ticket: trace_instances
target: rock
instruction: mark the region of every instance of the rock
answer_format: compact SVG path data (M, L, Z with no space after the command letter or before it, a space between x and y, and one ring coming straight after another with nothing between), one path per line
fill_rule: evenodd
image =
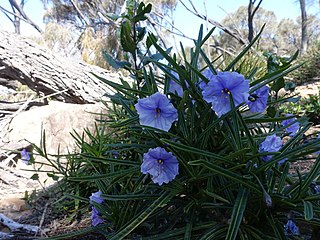
M92 113L100 114L103 110L102 104L71 104L53 101L51 101L48 105L34 108L20 113L12 119L11 123L9 124L7 134L3 140L1 148L12 149L12 150L24 148L28 146L30 142L40 146L42 135L42 131L45 130L46 142L46 151L51 154L57 154L58 147L60 147L60 153L67 153L76 149L76 144L70 133L75 131L81 135L86 127L93 131L94 129L95 119L99 117L99 116Z
M43 129L45 133L46 150L48 154L57 154L59 149L60 154L72 153L77 150L76 142L70 133L75 131L81 136L85 129L88 128L93 133L95 129L96 118L101 117L97 114L104 112L103 104L72 104L54 101L50 101L49 105L37 107L20 113L12 119L12 120L7 126L7 130L0 143L0 154L8 154L8 150L12 150L10 155L12 160L10 162L3 158L0 158L0 168L5 167L12 166L10 171L16 175L21 174L24 179L29 178L35 173L34 170L41 166L41 170L51 170L52 168L41 164L31 165L27 165L20 161L20 152L24 147L30 152L30 143L34 143L36 146L40 146L42 137ZM15 184L8 183L22 191L30 187L25 180L21 182L17 176ZM48 186L53 182L51 178L48 179L47 173L39 173L39 179L43 186ZM44 162L48 163L47 160L38 157L34 154L36 162ZM12 151L16 150L15 154L16 156L12 158ZM0 175L0 183L9 181L3 180ZM35 183L34 187L39 188L40 186ZM1 165L6 162L5 166ZM57 158L51 157L55 160ZM22 169L28 171L21 171ZM23 183L26 183L24 187ZM14 186L18 184L20 186Z
M320 82L312 82L310 83L306 83L300 86L297 86L295 90L295 92L299 94L299 96L304 97L302 98L307 98L311 95L317 95L319 94Z

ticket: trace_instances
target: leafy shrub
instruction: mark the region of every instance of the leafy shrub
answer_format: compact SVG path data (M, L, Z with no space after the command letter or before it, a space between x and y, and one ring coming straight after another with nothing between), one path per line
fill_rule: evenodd
M120 84L98 77L115 89L116 93L110 97L111 102L105 105L110 107L111 120L107 125L111 133L106 137L102 134L92 135L91 142L87 143L79 136L75 136L83 152L71 157L76 166L64 173L67 183L77 183L72 195L68 195L90 207L94 228L90 229L102 232L107 239L287 239L313 233L303 230L305 225L319 227L319 193L317 184L320 167L320 158L309 155L319 150L320 139L313 138L306 143L302 135L312 126L306 119L282 114L280 107L284 102L291 101L292 97L280 98L278 92L286 86L284 76L295 69L292 64L296 56L279 62L277 58L270 56L265 73L260 77L255 77L255 70L245 76L233 69L247 53L259 36L223 69L217 70L201 49L213 30L204 36L201 28L194 48L190 50L191 60L177 63L175 56L170 54L170 49L164 49L158 45L156 37L150 32L146 38L145 48L139 47L145 37L146 31L138 27L140 22L145 20L145 15L151 11L151 5L140 4L136 9L133 1L129 1L128 10L121 26L121 43L124 51L131 55L132 62L120 62L105 54L107 60L115 67L123 67L129 71L134 81L131 85L123 80ZM290 172L290 165L306 159L316 160L309 173ZM198 65L200 60L206 62L205 66ZM162 74L155 74L155 69L161 70Z
M319 125L320 123L320 94L316 94L318 95L309 95L309 97L307 97L303 98L296 102L290 102L283 106L284 111L288 113L293 113L301 116L305 116L309 117L310 121L314 123L315 125Z
M320 49L319 51L320 42L315 42L308 50L299 60L299 61L302 65L297 71L293 72L289 75L295 83L300 85L306 83L308 83L319 80L320 73L319 68L320 70Z

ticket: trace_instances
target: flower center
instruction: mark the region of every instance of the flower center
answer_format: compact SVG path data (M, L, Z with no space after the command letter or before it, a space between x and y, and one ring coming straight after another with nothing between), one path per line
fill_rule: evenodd
M161 116L161 109L160 108L156 108L155 111L156 112L155 117L156 118Z
M222 88L222 93L225 93L230 95L231 93L228 88L224 88L223 90Z
M164 160L163 159L159 159L156 161L160 164L163 164L164 162Z
M251 94L248 99L248 100L252 102L256 101L259 97L257 94Z

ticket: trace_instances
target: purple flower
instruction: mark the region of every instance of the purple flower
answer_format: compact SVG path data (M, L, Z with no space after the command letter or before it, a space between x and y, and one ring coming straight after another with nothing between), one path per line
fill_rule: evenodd
M299 230L297 226L296 225L293 220L289 219L287 223L284 225L285 231L285 233L291 235L291 234L295 235L299 235Z
M160 129L164 131L168 131L171 127L173 122L177 119L178 115L177 111L164 94L158 92L146 98L139 99L137 104L134 105L139 115L140 124L143 125L149 126Z
M263 86L252 93L249 97L248 106L251 112L262 112L265 110L267 103L269 91L269 87L267 86Z
M177 93L178 96L182 97L183 95L183 90L180 84L179 84L175 81L172 79L170 79L169 82L169 87L168 91L172 93ZM171 72L173 76L174 76L176 80L179 80L179 75L175 72ZM188 87L188 84L187 85Z
M300 126L301 125L297 122L294 121L296 121L296 118L292 118L282 121L281 125L284 126L286 126L292 123L293 123L292 125L291 125L286 128L286 132L289 133L289 136L293 137L298 130L299 130ZM286 114L287 117L293 116L293 114ZM294 123L292 122L294 122L296 123Z
M103 220L99 215L99 213L97 209L93 206L92 209L91 218L92 224L94 227L104 222L104 218Z
M204 70L202 74L210 81L211 80L216 76L211 70L207 68L207 69ZM199 82L199 86L202 91L203 91L207 84L202 80L200 78Z
M244 102L247 102L249 95L249 80L246 80L243 75L235 72L217 72L217 75L210 75L208 84L203 88L202 94L205 101L212 104L212 108L217 114L219 116L223 115L231 110L230 101L230 96L231 94L233 99L235 107Z
M265 140L259 145L259 151L260 153L265 152L278 152L282 146L282 143L281 138L276 136L276 134L272 134L274 135L267 136ZM264 155L266 156L262 156L261 159L266 162L270 161L273 155Z
M141 166L141 172L144 174L150 173L153 182L162 185L163 183L167 183L175 178L178 173L178 162L176 158L171 152L167 152L164 148L158 147L157 148L149 149L149 151L143 155L143 162Z
M92 205L94 201L95 202L99 204L100 204L104 201L101 197L102 192L99 190L98 192L92 193L92 195L88 198L90 198L90 202Z
M28 165L30 160L30 156L28 152L27 153L26 149L24 149L20 152L21 156L21 160L24 164Z

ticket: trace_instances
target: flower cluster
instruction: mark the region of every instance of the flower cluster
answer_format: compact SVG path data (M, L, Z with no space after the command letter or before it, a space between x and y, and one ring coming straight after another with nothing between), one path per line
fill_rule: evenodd
M251 112L262 112L266 109L269 91L268 87L264 86L250 94L249 95L250 85L250 81L244 78L244 76L235 72L218 72L215 75L211 70L207 69L202 73L208 80L208 84L200 80L199 84L204 100L211 104L213 109L218 116L225 114L231 110L231 100L236 107L246 102ZM177 111L166 95L157 92L146 98L138 99L135 108L139 116L139 124L152 127L165 131L169 131L173 124L177 119L178 115ZM149 173L152 177L153 182L161 185L170 181L178 174L178 161L173 155L162 148L158 147L153 149L149 149L148 153L144 154L143 162L141 166L141 172L145 174ZM183 94L183 89L178 83L179 77L177 73L171 72L175 79L169 79L169 92L175 93L181 97ZM261 143L260 152L271 152L278 151L281 146L281 138L279 146L278 141L274 142L269 146L269 142L274 140L267 138L265 143ZM270 160L271 156L262 157L264 161Z
M212 109L216 112L218 116L220 116L230 111L231 109L230 101L232 96L232 98L235 106L239 106L242 103L247 102L249 95L249 85L250 81L245 79L243 75L235 72L218 72L216 76L209 72L204 72L209 81L203 88L202 94L205 101L212 104Z
M209 81L206 85L202 80L199 84L204 100L212 104L212 109L216 112L218 116L225 114L231 110L231 106L230 101L232 97L233 102L236 107L246 102L251 112L262 112L266 109L269 91L269 86L264 86L249 94L250 86L250 81L244 78L244 76L236 72L219 72L215 75L210 70L206 69L203 74Z

